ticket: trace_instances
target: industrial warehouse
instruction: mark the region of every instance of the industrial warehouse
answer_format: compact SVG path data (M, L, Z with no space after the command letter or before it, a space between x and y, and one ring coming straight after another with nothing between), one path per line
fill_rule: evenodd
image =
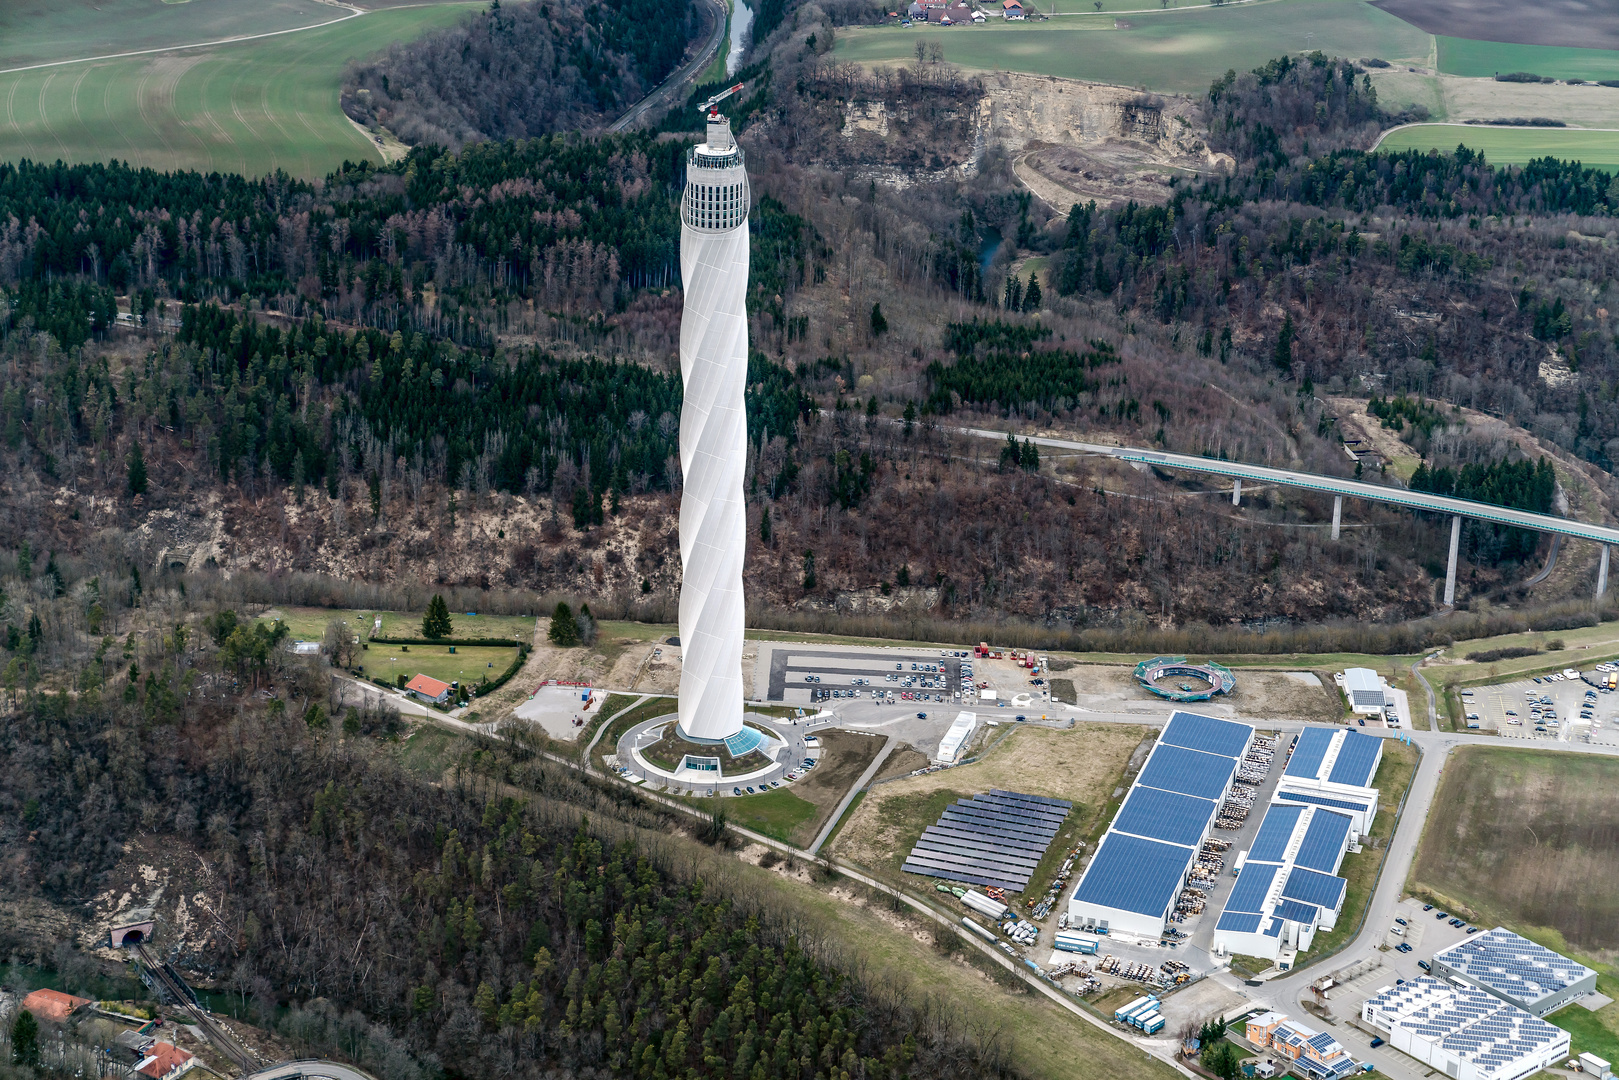
M1186 712L1174 712L1069 901L1069 926L1154 941L1163 935L1218 814L1245 814L1251 795L1232 791L1240 780L1255 784L1265 775L1246 760L1255 746L1255 730L1251 726ZM1238 798L1238 807L1230 810L1227 796Z
M1283 970L1292 967L1296 953L1310 949L1316 930L1332 930L1343 905L1348 883L1336 875L1348 848L1370 827L1378 806L1378 791L1368 786L1382 758L1382 740L1353 731L1310 728L1298 737L1252 846L1236 860L1237 881L1216 924L1213 945L1216 952L1256 956L1276 961Z
M1347 729L1306 728L1298 738L1272 801L1324 807L1350 815L1356 834L1369 834L1378 809L1378 790L1370 786L1382 759L1383 740Z
M1391 1046L1457 1080L1517 1080L1555 1063L1569 1054L1570 1034L1489 993L1423 976L1380 990L1362 1005L1362 1021L1381 1031Z
M1431 970L1436 977L1460 980L1538 1017L1543 1017L1570 1002L1596 990L1596 971L1508 930L1499 927L1434 954Z

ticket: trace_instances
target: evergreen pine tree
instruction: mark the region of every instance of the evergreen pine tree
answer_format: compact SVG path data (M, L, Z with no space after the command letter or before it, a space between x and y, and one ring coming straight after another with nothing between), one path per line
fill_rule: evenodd
M435 594L431 601L423 618L422 624L423 636L435 640L451 637L453 629L453 624L445 601L441 594Z
M817 583L813 550L806 550L804 555L802 585L805 592L813 590Z
M148 481L147 471L142 451L139 442L134 442L128 458L127 493L132 497L143 495L147 491Z
M15 1065L30 1067L37 1065L39 1060L38 1033L38 1024L33 1014L26 1009L19 1009L11 1034L12 1050L12 1060Z
M760 539L762 543L769 544L771 540L771 533L770 510L767 504L763 509L760 524Z
M1036 273L1031 271L1024 296L1023 309L1028 312L1036 312L1040 310L1042 303L1042 290Z
M588 646L594 644L598 635L598 627L587 603L582 604L575 621L580 644Z
M1292 345L1294 338L1294 327L1290 312L1288 313L1280 330L1273 355L1273 361L1278 368L1284 371L1291 371L1291 367L1293 358Z
M559 601L552 616L547 636L554 645L564 648L576 647L580 642L578 626L571 608L566 602Z
M881 310L880 302L873 304L870 316L870 323L872 336L880 336L888 330L888 323Z

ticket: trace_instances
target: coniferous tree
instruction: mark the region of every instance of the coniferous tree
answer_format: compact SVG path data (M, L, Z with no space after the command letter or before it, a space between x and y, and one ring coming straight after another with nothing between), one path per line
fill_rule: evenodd
M1040 310L1042 303L1042 290L1036 272L1031 271L1023 302L1023 310L1027 312L1035 312Z
M884 334L888 329L888 323L882 312L880 302L873 304L870 316L870 324L871 332L874 337Z
M132 445L128 460L127 483L127 492L130 497L134 497L142 495L146 492L148 484L147 470L140 444L136 441Z
M594 644L598 636L598 627L587 603L582 605L575 619L577 632L580 644L588 646Z
M13 1064L30 1068L37 1065L40 1057L38 1043L38 1023L32 1013L25 1009L19 1009L11 1034Z
M554 610L547 636L554 645L564 648L571 648L580 644L579 630L572 608L565 602L559 601Z
M1292 346L1294 338L1294 327L1290 312L1285 317L1279 332L1273 355L1273 361L1278 368L1284 371L1291 371L1293 356Z
M422 624L423 636L432 639L441 639L451 637L453 629L453 624L445 601L441 594L435 594L431 601L423 618Z

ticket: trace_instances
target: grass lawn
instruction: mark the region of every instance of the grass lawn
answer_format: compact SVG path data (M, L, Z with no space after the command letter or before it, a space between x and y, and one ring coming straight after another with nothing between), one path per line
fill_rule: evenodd
M1384 139L1379 148L1392 151L1411 149L1451 152L1460 144L1483 153L1488 161L1498 164L1524 164L1532 159L1549 156L1565 160L1578 160L1585 166L1619 172L1619 131L1591 131L1568 128L1510 128L1452 124L1425 124L1393 131ZM1619 110L1613 121L1619 127ZM1619 105L1619 92L1614 99Z
M597 743L591 757L592 763L599 768L603 767L603 755L616 753L617 740L631 728L642 722L676 711L678 701L673 697L654 697L612 722ZM575 752L581 751L589 740L580 740L575 746Z
M263 175L279 169L308 180L321 177L346 160L382 161L372 143L338 109L338 90L345 64L456 21L483 4L468 2L379 11L306 31L223 46L79 64L0 75L0 160L99 162L114 158L162 170L189 169ZM207 4L180 5L182 17Z
M426 775L437 776L443 772L456 744L464 738L461 734L429 721L416 727L410 737L399 744L399 760L406 769Z
M1440 36L1437 40L1440 70L1449 74L1490 78L1498 73L1527 72L1563 79L1580 78L1593 82L1605 79L1619 79L1619 51L1609 50L1515 44Z
M348 12L310 0L212 0L195 4L156 3L151 0L12 0L0 5L0 69L107 54L159 48L322 24L344 16Z
M1337 873L1347 881L1344 904L1333 930L1317 934L1310 950L1302 959L1307 963L1330 956L1358 932L1367 905L1376 887L1387 845L1394 832L1397 810L1414 775L1419 754L1414 746L1385 739L1383 757L1371 786L1379 790L1379 809L1370 834L1371 842L1362 839L1362 852L1346 854Z
M395 683L399 674L409 678L420 673L443 682L458 682L474 686L486 678L492 681L505 672L517 655L518 650L511 647L466 646L387 645L373 643L358 655L365 677Z
M322 639L327 623L333 619L344 619L363 640L372 635L375 620L380 618L383 626L375 635L383 637L420 637L423 613L283 606L272 609L259 618L267 619L279 618L288 625L294 639L318 641ZM529 642L533 640L535 621L531 616L468 615L451 612L452 636L459 638L500 638Z
M805 823L815 819L818 809L816 804L796 795L788 788L779 788L761 794L728 799L724 804L724 809L731 822L786 843L792 843L794 834ZM706 809L712 809L712 800L689 800L695 805L701 805Z
M941 44L947 62L980 71L1007 70L1080 79L1173 92L1199 94L1229 69L1250 70L1279 55L1319 48L1329 55L1419 59L1429 53L1429 35L1361 0L1273 0L1263 3L1218 7L1205 5L1131 14L1128 29L1116 29L1113 16L1064 17L1048 22L1009 23L994 21L978 27L903 28L892 26L840 30L835 51L840 59L870 64L913 62L916 40Z

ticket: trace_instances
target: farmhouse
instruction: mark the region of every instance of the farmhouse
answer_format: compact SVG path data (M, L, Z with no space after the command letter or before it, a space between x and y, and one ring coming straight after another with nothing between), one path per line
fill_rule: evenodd
M167 1042L159 1041L153 1043L146 1051L146 1056L135 1068L135 1072L153 1080L172 1080L193 1068L196 1063L194 1056Z
M1024 9L1018 0L1003 0L1003 18L1008 21L1020 21L1025 19Z
M418 674L406 684L405 689L423 701L438 705L442 705L448 702L453 688L450 684L439 681L423 674Z

